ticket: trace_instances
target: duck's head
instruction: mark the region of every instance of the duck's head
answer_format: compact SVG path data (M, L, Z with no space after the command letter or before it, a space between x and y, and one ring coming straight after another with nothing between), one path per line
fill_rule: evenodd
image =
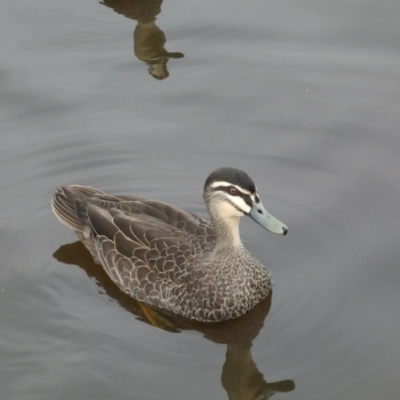
M253 180L243 171L237 169L224 167L216 170L211 173L206 180L204 188L204 199L210 214L215 223L216 219L225 221L228 223L239 220L243 215L248 216L268 231L278 234L287 235L288 229L284 224L267 212L262 203Z

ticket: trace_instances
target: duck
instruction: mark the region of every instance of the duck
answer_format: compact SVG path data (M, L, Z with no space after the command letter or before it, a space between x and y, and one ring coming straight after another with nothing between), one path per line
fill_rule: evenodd
M71 185L58 188L51 201L52 210L61 223L74 230L91 254L95 262L102 266L112 281L124 292L138 301L167 313L202 322L219 322L238 318L253 308L271 292L271 279L268 270L244 246L240 238L239 225L241 217L247 216L267 230L275 234L286 235L289 228L265 210L254 182L246 172L225 166L212 172L207 178L204 185L203 196L211 221L205 219L167 203L143 197L127 195L110 195L89 186Z

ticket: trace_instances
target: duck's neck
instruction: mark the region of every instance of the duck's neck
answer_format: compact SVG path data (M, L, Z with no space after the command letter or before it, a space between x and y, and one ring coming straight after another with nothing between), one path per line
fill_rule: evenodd
M239 225L240 217L236 217L222 218L218 212L209 212L214 226L217 241L216 242L215 252L223 251L234 251L238 249L243 247L240 237L239 232Z

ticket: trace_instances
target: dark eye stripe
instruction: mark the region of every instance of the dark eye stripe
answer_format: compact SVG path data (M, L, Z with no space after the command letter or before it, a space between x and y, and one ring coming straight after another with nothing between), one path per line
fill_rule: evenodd
M233 187L231 186L218 186L211 189L214 191L223 191L229 193L229 189ZM238 190L238 194L240 193L238 189L237 192Z
M237 194L235 196L241 197L245 202L245 203L251 207L253 203L251 196L240 191L241 190L233 186L219 186L212 189L215 191L223 191L231 195L229 191L229 189L231 189L233 187L237 190Z
M250 196L246 194L242 194L241 196L245 202L245 203L251 207L252 207L253 203L251 196Z

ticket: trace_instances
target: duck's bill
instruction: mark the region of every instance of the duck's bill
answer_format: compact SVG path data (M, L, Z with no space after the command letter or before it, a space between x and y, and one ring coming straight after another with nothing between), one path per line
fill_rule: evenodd
M267 230L273 233L284 235L286 235L289 229L281 222L270 214L266 210L261 202L257 203L254 203L253 206L248 215L251 218L260 225Z

